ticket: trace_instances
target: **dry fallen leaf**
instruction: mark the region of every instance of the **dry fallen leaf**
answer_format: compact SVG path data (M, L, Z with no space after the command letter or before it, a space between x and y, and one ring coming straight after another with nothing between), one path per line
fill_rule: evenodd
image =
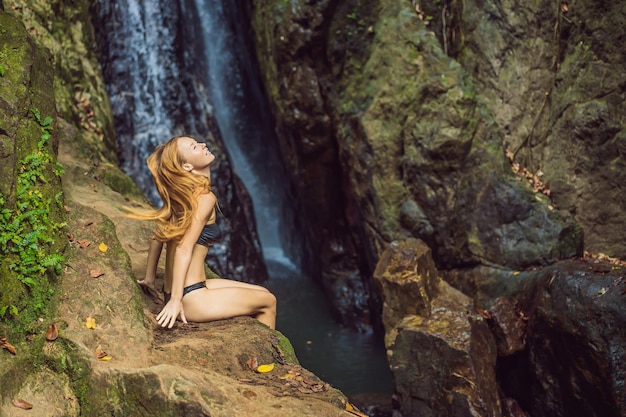
M261 373L265 373L269 372L273 370L275 365L272 362L271 364L267 364L259 365L256 369L257 372Z
M208 363L209 362L205 359L201 358L197 358L198 365L199 364L203 366L206 366Z
M48 328L45 335L46 340L51 341L53 341L57 339L58 335L58 329L56 325L57 324L50 324Z
M5 337L0 337L0 347L5 349L14 355L17 355L17 351L15 347L10 343L7 341Z
M92 243L88 240L82 240L78 239L77 241L79 245L80 248L83 249L89 246Z
M93 278L97 278L104 275L105 274L101 271L96 269L92 270L90 270L90 277Z
M29 403L22 399L17 398L19 399L14 399L12 402L12 404L16 407L26 410L32 409L33 406Z
M98 346L95 352L96 357L101 360L106 361L111 360L111 357L103 350L102 350L100 346Z
M94 318L92 317L88 317L86 320L86 327L90 329L95 329L96 327L96 322Z
M252 370L255 370L258 366L258 361L256 357L251 357L247 362L248 367Z
M485 319L491 319L491 313L488 311L484 309L480 308L476 308L476 311Z
M307 387L301 386L296 386L296 388L299 392L307 394L310 394L314 392L313 390Z

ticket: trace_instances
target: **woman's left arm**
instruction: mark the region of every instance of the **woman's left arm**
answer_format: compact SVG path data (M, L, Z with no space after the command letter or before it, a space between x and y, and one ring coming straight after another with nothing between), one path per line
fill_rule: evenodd
M172 291L170 300L156 318L159 325L170 328L174 325L176 318L180 315L183 322L187 323L184 313L182 305L183 288L190 264L194 247L216 203L216 199L213 193L200 195L198 203L198 208L194 214L191 225L175 248L174 260L174 264L172 272Z

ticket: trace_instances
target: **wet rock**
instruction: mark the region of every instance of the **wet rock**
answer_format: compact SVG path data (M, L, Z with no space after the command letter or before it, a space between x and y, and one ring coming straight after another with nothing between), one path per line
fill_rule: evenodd
M487 321L496 341L498 356L507 356L523 350L525 346L526 328L526 318L522 316L515 310L515 306L507 299L503 297L498 297L495 301L494 305L488 311L489 316Z
M590 258L565 260L547 267L524 271L497 271L482 267L462 274L470 283L465 287L481 305L489 305L500 296L514 303L516 312L525 324L525 348L508 355L499 357L497 369L499 384L505 396L516 400L520 407L531 416L549 415L559 417L575 415L626 417L626 391L624 384L626 357L626 332L620 324L626 320L626 266ZM511 320L508 325L510 334L518 334L510 307L505 304L495 309L506 311ZM450 276L456 283L461 276L458 272Z
M522 410L517 401L511 398L503 398L501 402L502 402L502 410L503 416L510 417L528 417L528 414Z
M528 321L527 355L520 357L517 366L527 367L530 374L525 387L518 387L530 393L516 392L521 405L533 416L544 415L562 416L581 415L611 417L626 416L626 389L624 382L626 371L626 329L620 324L626 322L626 298L624 294L624 269L620 267L609 272L596 272L593 264L570 261L561 264L556 268L545 272L534 288L530 289L520 302L526 305Z
M385 342L391 369L394 376L396 397L401 411L405 416L469 415L476 416L501 416L495 371L496 359L496 344L484 318L475 312L472 300L440 279L431 257L430 250L424 242L414 239L409 240L393 242L384 253L376 269L374 277L381 287L384 303ZM402 302L408 295L415 299L414 303Z
M424 244L416 240L391 242L390 249L382 254L375 274L375 278L380 286L383 298L383 323L386 329L395 328L407 315L429 317L432 313L431 304L432 300L438 295L440 279L430 253L430 249Z

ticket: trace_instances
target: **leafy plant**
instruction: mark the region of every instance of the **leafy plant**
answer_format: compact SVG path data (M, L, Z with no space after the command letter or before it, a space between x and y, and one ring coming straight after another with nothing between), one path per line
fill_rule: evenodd
M14 208L8 208L6 198L0 194L0 257L7 268L32 297L31 301L19 303L34 316L43 314L46 310L46 306L53 292L47 276L48 272L60 273L65 260L62 255L50 252L50 248L54 242L54 237L66 224L57 222L51 216L54 203L61 207L61 192L52 197L45 195L40 186L50 183L52 176L60 176L63 172L62 167L48 151L48 143L52 136L52 117L42 117L37 109L30 110L42 130L36 150L26 156L19 162L16 183L16 195ZM11 303L0 306L0 319L6 316L7 312L13 316L21 315L15 299Z
M5 73L5 69L4 65L0 63L0 77L4 77ZM6 54L4 52L0 52L0 61L4 60L6 58Z

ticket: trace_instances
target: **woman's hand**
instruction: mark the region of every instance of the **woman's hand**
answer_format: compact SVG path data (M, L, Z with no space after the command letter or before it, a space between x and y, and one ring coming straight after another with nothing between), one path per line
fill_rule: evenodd
M163 302L163 298L158 290L157 290L153 280L143 279L145 280L138 280L137 282L144 293L150 297L156 302Z
M182 301L180 300L171 299L156 317L157 322L161 327L165 327L172 328L176 320L179 316L184 323L187 324L183 309Z

